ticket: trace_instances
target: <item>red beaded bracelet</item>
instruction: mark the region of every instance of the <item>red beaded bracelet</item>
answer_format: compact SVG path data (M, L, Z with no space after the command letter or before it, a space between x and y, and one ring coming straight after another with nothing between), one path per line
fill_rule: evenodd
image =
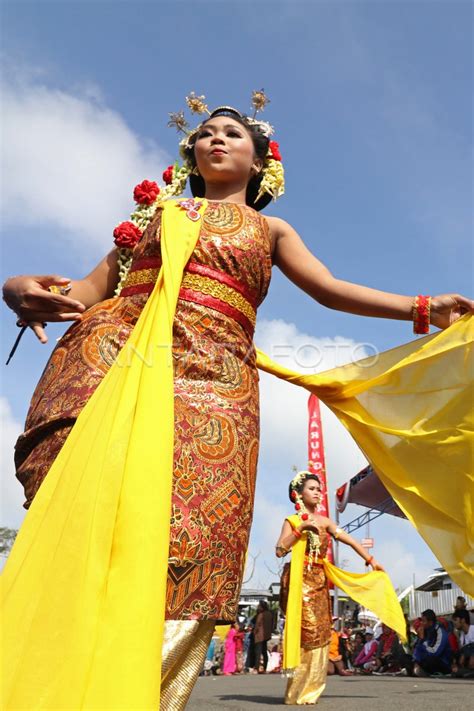
M297 538L301 538L301 532L295 528L293 528L293 533Z
M413 313L413 329L414 333L420 335L429 333L430 320L431 296L418 295L415 298L412 311Z
M373 559L373 556L369 556L371 557L365 561L365 565L368 566L372 563Z

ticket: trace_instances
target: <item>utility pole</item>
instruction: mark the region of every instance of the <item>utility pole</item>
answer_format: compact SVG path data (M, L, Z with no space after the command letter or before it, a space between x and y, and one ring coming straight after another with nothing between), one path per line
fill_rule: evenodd
M333 599L333 615L337 615L339 618L339 598L338 587L334 585L333 592L334 592ZM334 543L334 562L337 567L339 567L339 540L335 538ZM336 503L335 512L336 526L339 527L339 511Z

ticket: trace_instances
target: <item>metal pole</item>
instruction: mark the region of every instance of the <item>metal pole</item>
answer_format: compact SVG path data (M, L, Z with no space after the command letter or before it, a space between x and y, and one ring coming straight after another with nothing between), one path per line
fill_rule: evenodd
M333 591L334 592L333 601L333 614L339 616L339 598L338 589L335 585ZM335 539L334 552L334 561L336 566L339 566L339 543L338 539ZM335 512L336 525L339 526L339 511L336 503Z

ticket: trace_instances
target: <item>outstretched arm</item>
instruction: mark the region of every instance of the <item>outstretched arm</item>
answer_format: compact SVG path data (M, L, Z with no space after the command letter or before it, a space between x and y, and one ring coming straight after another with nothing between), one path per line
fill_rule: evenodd
M368 553L355 539L343 530L339 528L335 522L328 518L325 518L328 533L329 533L340 542L341 542L351 547L366 563L366 564L371 566L373 570L379 570L384 571L384 568L371 556Z
M270 216L268 220L274 244L273 261L291 281L317 301L326 307L359 315L404 320L411 320L414 297L389 293L341 280L334 277L328 268L309 251L296 231L286 221ZM465 313L474 313L474 301L457 294L444 294L432 298L431 307L431 324L444 329Z

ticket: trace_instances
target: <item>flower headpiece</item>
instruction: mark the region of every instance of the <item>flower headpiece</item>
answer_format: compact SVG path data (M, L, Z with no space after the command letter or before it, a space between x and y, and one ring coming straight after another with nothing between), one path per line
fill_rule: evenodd
M114 229L114 241L118 248L119 280L115 293L119 294L127 276L131 263L132 250L140 240L142 235L157 209L168 199L182 194L193 171L185 150L192 147L197 133L202 125L202 121L195 129L190 128L183 111L169 114L170 118L168 125L185 134L180 143L180 153L185 162L181 165L177 162L166 169L162 176L165 186L160 188L155 181L145 180L134 188L133 195L137 205L129 220L121 223ZM270 124L256 118L257 113L263 110L270 101L262 90L252 92L253 117L246 116L230 106L220 106L211 112L205 102L205 96L198 96L192 91L186 98L187 106L193 114L206 114L208 118L218 115L227 115L237 117L249 125L257 127L265 137L269 138L274 130ZM278 142L270 140L267 154L261 173L260 183L255 202L273 199L280 197L284 192L284 173Z
M302 521L308 521L309 515L304 504L302 496L298 490L304 483L306 479L316 477L319 481L319 477L311 472L306 470L298 472L291 481L289 486L290 492L290 497L294 504L297 514ZM308 550L307 566L309 570L316 563L318 558L321 545L321 541L319 536L315 531L307 530Z

